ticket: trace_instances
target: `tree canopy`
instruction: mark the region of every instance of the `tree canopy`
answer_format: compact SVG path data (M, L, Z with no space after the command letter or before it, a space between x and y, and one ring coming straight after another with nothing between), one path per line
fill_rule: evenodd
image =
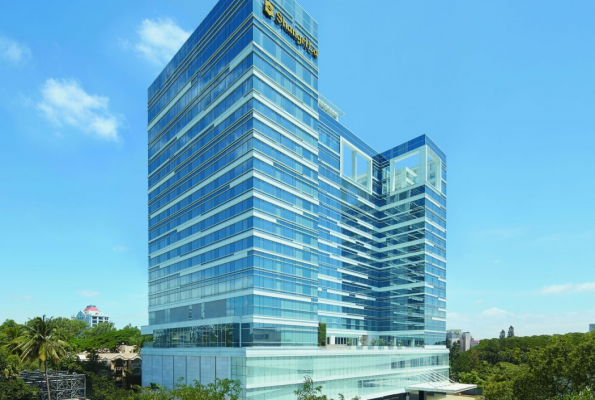
M485 400L542 400L558 398L563 399L583 399L578 395L585 387L595 387L595 332L585 333L572 333L564 335L521 337L510 336L504 339L482 340L479 345L466 352L451 352L451 376L463 383L472 383L484 388Z

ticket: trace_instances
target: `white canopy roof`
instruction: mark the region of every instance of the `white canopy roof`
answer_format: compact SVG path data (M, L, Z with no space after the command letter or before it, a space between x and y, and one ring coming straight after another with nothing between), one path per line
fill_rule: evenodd
M477 385L471 384L464 384L455 382L438 373L432 371L428 371L419 375L416 380L421 383L413 383L405 387L405 390L410 391L423 391L441 393L449 394L460 393L468 390L477 388Z

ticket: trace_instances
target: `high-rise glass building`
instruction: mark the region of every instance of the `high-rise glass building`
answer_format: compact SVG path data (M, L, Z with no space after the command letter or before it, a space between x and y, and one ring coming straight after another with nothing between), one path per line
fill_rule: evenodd
M368 399L414 391L416 385L448 381L448 352L445 347L446 275L446 201L447 173L445 153L425 135L378 153L339 122L343 112L318 93L318 24L293 0L220 0L150 87L148 92L149 324L142 330L155 336L152 346L143 349L143 384L155 383L170 386L180 378L208 383L215 378L240 379L245 399L289 399L308 375L329 394Z

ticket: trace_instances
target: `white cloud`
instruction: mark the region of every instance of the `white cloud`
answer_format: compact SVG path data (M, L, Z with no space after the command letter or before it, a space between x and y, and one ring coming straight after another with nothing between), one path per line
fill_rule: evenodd
M42 100L36 105L49 120L59 126L68 125L81 130L103 140L118 141L118 129L121 123L119 117L109 111L109 97L88 94L81 86L79 82L73 79L63 80L48 79L41 88Z
M595 292L595 282L587 282L583 283L578 283L576 284L570 283L558 285L546 286L541 289L541 294L547 295L552 294L563 294L581 292Z
M81 290L80 291L79 289L78 294L85 297L93 297L99 295L100 293L99 291Z
M12 298L15 300L24 300L29 301L27 300L32 300L33 298L32 296L27 294L28 295L18 296L13 296Z
M568 284L557 285L547 286L542 288L541 293L544 294L557 294L567 292L571 290L572 288L572 284L568 283Z
M113 253L114 252L124 252L129 250L127 246L122 245L118 245L112 248Z
M133 46L134 50L153 63L162 66L169 62L189 36L192 33L184 30L169 18L152 20L146 18L137 29L137 33L139 37L139 41Z
M31 59L31 50L25 44L19 43L11 39L1 36L0 37L0 59L8 61L14 64L22 64L26 62Z
M574 285L574 289L576 292L595 291L595 282L585 282L587 283L576 284Z
M482 312L481 315L485 317L492 318L501 319L505 318L509 314L507 311L500 309L496 307L492 307L494 308L487 309Z

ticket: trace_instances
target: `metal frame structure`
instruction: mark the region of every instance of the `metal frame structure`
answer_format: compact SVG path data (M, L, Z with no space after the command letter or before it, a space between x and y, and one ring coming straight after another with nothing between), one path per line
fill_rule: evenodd
M48 371L51 396L52 400L86 399L86 377L84 374L70 373L63 371ZM34 386L40 389L39 400L48 400L48 396L45 373L38 370L36 371L22 371L19 378L24 380L26 384Z

